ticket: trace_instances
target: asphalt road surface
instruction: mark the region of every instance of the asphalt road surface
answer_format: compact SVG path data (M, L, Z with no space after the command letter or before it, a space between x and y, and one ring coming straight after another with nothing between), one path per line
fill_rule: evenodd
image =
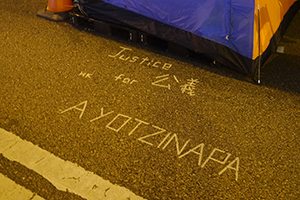
M262 68L262 85L256 85L240 74L218 65L212 65L207 59L184 58L158 50L110 37L97 35L76 29L70 23L56 23L36 16L37 11L45 7L47 2L43 0L29 1L22 0L0 1L0 173L2 177L29 192L29 199L161 199L182 199L186 200L203 199L270 199L295 200L300 199L300 155L299 135L300 129L300 12L296 15L280 44L286 48L283 54L274 53Z

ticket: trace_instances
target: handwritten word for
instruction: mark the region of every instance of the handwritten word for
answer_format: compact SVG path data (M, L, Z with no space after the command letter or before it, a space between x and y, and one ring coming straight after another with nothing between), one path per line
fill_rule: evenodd
M240 162L239 157L235 157L231 162L227 162L231 156L231 154L217 148L214 148L206 159L203 159L203 153L205 144L201 143L190 149L186 149L187 145L192 141L190 139L185 142L183 146L180 146L179 142L179 138L177 134L169 132L165 129L154 125L152 125L148 122L135 118L120 113L116 113L113 111L105 112L103 106L100 110L100 115L90 120L91 123L102 119L108 116L115 116L105 127L113 131L118 132L123 128L130 122L134 122L136 123L135 127L128 132L128 136L132 135L139 129L144 126L151 127L154 131L152 132L137 138L137 140L147 145L155 147L160 148L164 150L170 145L172 141L175 142L176 150L176 156L180 159L185 157L188 155L195 155L199 157L197 163L200 168L204 168L208 162L215 162L225 166L222 170L218 172L218 175L222 175L225 171L229 170L233 170L235 173L235 180L238 181L238 176L239 166ZM84 101L76 105L61 111L61 114L65 113L72 110L79 111L79 118L82 118L87 106L88 101ZM162 138L156 143L152 140L156 138ZM163 137L156 137L161 136Z
M120 80L124 83L129 84L131 84L135 82L139 82L136 80L131 80L130 78L126 77L124 77L124 74L120 74L120 75L115 77L115 81Z

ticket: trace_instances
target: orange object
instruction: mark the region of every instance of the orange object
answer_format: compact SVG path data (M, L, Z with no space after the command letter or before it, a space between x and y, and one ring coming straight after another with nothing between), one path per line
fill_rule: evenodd
M47 7L42 10L40 10L37 12L37 16L53 21L59 22L60 21L67 21L65 20L69 19L69 11L70 11L75 7L72 1L73 0L48 0L48 4Z
M71 10L74 6L73 2L71 1L73 0L48 0L47 10L51 12L57 13L61 12L65 12Z

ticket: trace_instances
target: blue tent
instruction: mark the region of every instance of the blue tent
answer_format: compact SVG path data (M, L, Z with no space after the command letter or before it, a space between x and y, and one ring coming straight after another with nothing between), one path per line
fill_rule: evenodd
M300 0L225 0L223 1L217 0L123 0L86 0L79 5L90 18L121 24L125 26L131 27L164 40L180 45L198 53L204 54L210 58L214 59L231 68L239 71L255 79L259 79L258 75L261 66L275 49L293 17L298 11L300 6Z

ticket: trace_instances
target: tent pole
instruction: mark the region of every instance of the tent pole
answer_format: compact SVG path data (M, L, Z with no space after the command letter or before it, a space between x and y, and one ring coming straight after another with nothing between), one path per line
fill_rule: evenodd
M260 27L261 29L260 24L260 9L259 5L257 5L258 13L258 44L259 42L258 47L259 54L258 61L258 84L262 83L261 82L261 73L260 75L261 71L261 38Z

